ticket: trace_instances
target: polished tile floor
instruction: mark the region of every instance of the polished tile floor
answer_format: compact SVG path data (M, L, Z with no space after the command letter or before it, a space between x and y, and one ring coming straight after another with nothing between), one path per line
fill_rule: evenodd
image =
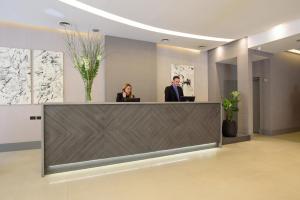
M7 200L42 200L46 199L65 200L89 200L94 199L103 200L195 200L203 199L208 200L226 199L231 200L300 200L300 133L294 133L275 137L257 136L249 142L227 145L220 149L213 149L179 155L111 166L58 174L47 176L43 178L40 175L40 150L0 153L0 200Z

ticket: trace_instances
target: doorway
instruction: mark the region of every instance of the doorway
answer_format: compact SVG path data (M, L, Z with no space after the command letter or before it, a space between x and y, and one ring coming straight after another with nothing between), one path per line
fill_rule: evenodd
M236 91L238 90L237 71L237 59L236 57L234 58L228 59L217 63L218 76L219 80L219 84L221 100L223 100L226 98L230 98L230 95L232 91ZM236 111L233 115L233 120L235 120L238 124L238 114ZM225 118L225 114L223 117Z
M261 93L260 86L260 77L254 77L253 80L253 132L256 133L260 133L261 131L260 120L261 122L260 115L261 108L260 101L260 91Z

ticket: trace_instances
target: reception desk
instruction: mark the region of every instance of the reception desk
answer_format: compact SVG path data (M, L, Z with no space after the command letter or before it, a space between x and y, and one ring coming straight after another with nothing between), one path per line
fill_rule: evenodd
M43 175L98 166L118 163L185 152L208 148L217 147L222 143L221 130L221 107L220 103L211 102L199 103L114 103L92 104L47 104L43 106L43 135L42 139L43 167Z

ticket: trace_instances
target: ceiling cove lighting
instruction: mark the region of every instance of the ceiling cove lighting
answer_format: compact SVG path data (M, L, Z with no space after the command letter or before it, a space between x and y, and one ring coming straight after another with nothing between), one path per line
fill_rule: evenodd
M233 41L233 39L221 38L205 36L186 33L169 30L156 27L148 25L138 22L125 18L110 13L94 7L76 0L57 0L59 1L66 4L85 11L104 18L117 22L128 25L133 27L158 33L176 36L195 39L212 41L223 42L229 42Z
M202 51L198 49L185 48L183 47L174 46L162 44L158 44L157 46L170 49L182 51L187 51L192 52L198 54Z
M289 52L297 54L300 54L300 50L295 49L291 49L290 51L289 49Z

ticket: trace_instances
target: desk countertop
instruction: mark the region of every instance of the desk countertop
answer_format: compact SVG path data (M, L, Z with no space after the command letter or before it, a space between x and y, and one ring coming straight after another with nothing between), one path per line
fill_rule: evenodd
M103 105L110 105L117 104L115 105L126 104L124 105L129 104L129 105L136 104L140 105L143 104L177 104L220 104L220 102L214 101L202 101L204 102L198 101L200 102L100 102L82 103L71 102L61 103L48 103L43 105Z

